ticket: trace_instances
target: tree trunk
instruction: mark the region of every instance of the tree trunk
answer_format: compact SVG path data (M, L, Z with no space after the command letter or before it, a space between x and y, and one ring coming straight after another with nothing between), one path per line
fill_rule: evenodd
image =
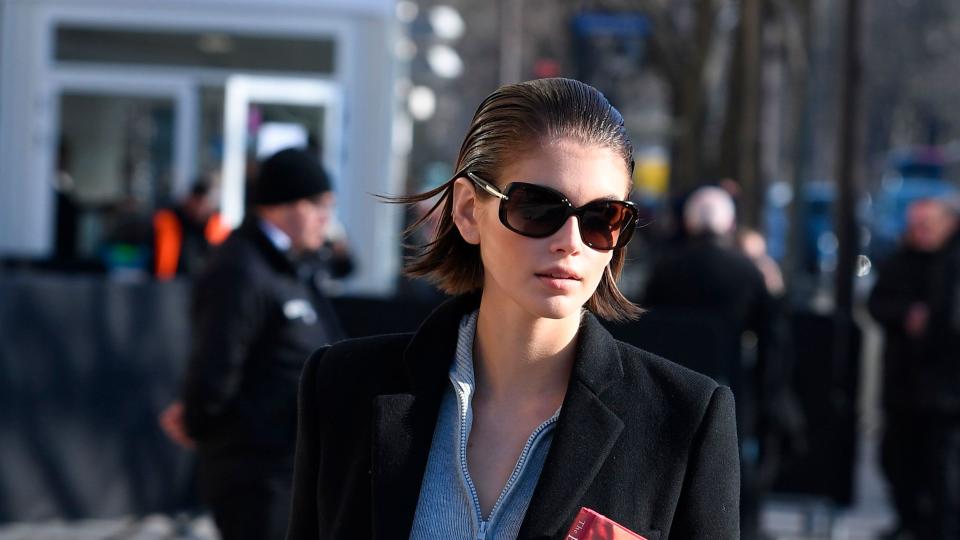
M800 0L793 2L795 8L785 5L785 0L780 1L784 22L787 50L789 86L793 91L791 96L787 122L785 128L787 155L784 165L786 180L792 188L793 196L788 210L789 220L786 255L784 263L784 277L790 286L795 275L802 271L800 258L803 247L803 224L805 220L805 209L803 203L803 185L807 172L805 156L811 127L808 111L810 46L813 34L812 18L812 8L810 0Z
M696 4L695 21L692 40L677 40L683 53L677 56L682 59L682 67L677 77L672 80L672 110L675 128L671 150L671 166L670 191L675 194L685 193L704 183L704 130L706 117L704 87L706 59L714 37L715 11L714 0L698 0Z
M740 154L739 125L742 117L743 89L742 65L744 60L742 33L738 31L735 38L734 50L730 58L728 84L720 153L717 174L718 178L729 178L734 179L739 176L739 158Z
M702 184L703 135L704 115L703 107L702 80L699 73L688 69L680 87L673 94L673 114L675 129L674 139L671 155L671 192L678 194L687 192Z
M761 0L741 0L741 52L742 86L739 123L737 174L735 178L741 187L740 223L758 229L763 197L763 182L759 175L759 129L761 102L761 29L762 17Z

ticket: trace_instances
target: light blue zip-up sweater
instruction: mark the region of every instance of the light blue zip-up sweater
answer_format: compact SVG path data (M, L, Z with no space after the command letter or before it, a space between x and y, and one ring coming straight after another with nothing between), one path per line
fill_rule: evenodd
M471 403L475 388L472 352L478 312L474 311L463 318L460 325L455 359L449 373L451 384L443 397L427 463L410 537L411 540L512 540L516 538L551 444L559 411L535 429L528 439L511 475L489 515L482 516L475 487L468 471L466 449L472 423L472 410Z

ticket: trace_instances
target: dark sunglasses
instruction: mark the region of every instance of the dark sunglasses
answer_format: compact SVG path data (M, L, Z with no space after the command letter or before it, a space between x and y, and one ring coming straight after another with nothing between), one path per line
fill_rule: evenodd
M500 199L499 219L506 228L523 236L538 238L550 236L559 230L571 216L578 216L579 230L582 242L594 250L605 251L625 246L632 237L638 217L638 210L635 204L628 201L614 200L597 200L576 208L561 192L545 186L521 182L511 182L502 192L494 185L469 171L465 175L486 192Z

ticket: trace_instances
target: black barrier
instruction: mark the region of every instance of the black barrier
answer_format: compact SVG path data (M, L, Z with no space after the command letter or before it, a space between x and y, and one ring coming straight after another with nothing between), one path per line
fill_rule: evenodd
M97 276L2 274L0 278L0 517L0 522L113 517L192 509L196 504L192 455L167 440L158 427L157 416L177 394L189 347L188 281L124 283ZM333 302L350 337L415 330L437 303L403 300L342 297Z
M188 340L186 284L123 284L96 277L28 276L4 275L0 281L0 490L0 521L29 521L52 518L92 518L173 510L189 502L190 456L173 445L162 434L155 418L175 395Z
M809 450L798 458L784 463L779 477L774 487L777 492L826 496L838 504L848 506L853 503L855 462L857 451L857 400L860 372L861 330L851 320L838 320L833 317L804 312L795 314L789 319L793 336L795 361L793 387L802 405L806 420L806 440ZM834 340L840 331L847 333L850 346L846 357L836 359L833 348Z

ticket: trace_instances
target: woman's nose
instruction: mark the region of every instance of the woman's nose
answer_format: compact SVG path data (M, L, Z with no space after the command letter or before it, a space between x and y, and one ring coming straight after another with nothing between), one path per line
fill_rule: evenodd
M551 242L550 247L552 251L568 253L579 252L583 245L579 229L579 218L575 215L569 217L564 223L559 230L549 237Z

